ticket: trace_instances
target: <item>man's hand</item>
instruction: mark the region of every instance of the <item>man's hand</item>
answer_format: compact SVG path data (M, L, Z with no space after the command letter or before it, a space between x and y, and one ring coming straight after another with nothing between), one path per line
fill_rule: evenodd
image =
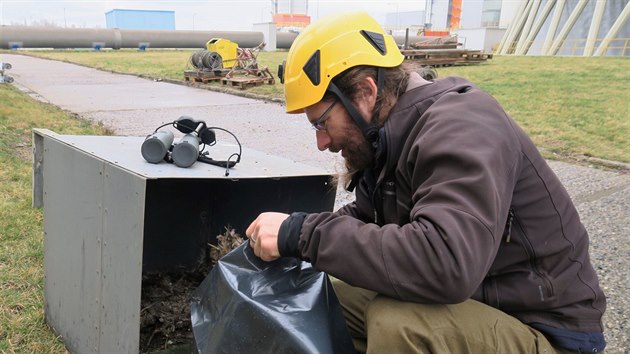
M289 214L273 212L267 212L259 215L249 226L246 231L246 235L250 240L250 245L254 250L255 255L265 261L272 261L280 258L278 247L278 235L279 229L283 221L289 217Z

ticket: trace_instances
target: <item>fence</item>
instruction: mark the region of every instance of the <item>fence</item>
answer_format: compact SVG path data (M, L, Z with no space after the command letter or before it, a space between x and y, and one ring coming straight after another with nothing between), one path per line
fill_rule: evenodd
M570 38L562 41L556 53L548 53L550 42L546 45L545 41L540 40L536 40L526 43L526 48L530 48L524 53L534 55L556 55L583 56L588 43L586 38ZM602 55L617 56L630 56L630 38L616 38L611 40L601 51ZM505 54L514 54L516 51L518 42L513 40L509 45ZM599 48L604 39L600 38L591 43L591 47Z

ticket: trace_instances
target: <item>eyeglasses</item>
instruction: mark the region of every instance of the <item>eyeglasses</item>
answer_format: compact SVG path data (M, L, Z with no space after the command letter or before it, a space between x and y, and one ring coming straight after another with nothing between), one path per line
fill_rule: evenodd
M329 118L328 114L331 109L335 106L338 101L336 99L321 115L317 120L312 123L312 128L316 130L317 131L326 131L325 121Z

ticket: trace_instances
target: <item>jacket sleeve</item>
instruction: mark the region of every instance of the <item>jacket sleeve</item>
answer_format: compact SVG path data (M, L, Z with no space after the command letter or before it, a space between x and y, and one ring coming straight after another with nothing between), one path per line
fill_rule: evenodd
M397 193L405 192L409 194L409 204L402 209L408 212L408 222L380 226L355 217L351 214L322 213L307 215L302 225L298 247L303 258L312 262L315 267L351 284L407 301L426 303L455 303L464 301L470 297L482 282L494 259L500 243L516 178L517 161L520 157L518 142L510 126L509 119L493 98L476 89L462 93L455 92L444 95L420 116L404 145L396 171Z
M278 233L278 249L281 256L286 257L301 257L299 246L300 232L305 219L308 214L301 212L294 212L282 223ZM374 220L369 218L370 210L365 208L366 206L367 194L363 186L359 186L356 190L356 200L342 207L333 214L339 216L347 216L369 222Z

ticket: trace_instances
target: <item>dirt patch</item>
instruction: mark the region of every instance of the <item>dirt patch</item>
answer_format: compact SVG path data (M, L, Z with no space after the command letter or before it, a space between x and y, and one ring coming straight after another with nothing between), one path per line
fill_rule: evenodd
M220 258L244 242L243 238L232 229L226 228L225 233L217 236L217 245L210 245L210 256L208 260L194 269L183 269L171 272L155 272L143 274L142 283L140 325L140 353L148 353L194 342L193 338L190 315L190 308L191 294L200 284Z
M204 275L193 272L153 273L143 275L142 283L140 337L140 352L147 353L168 348L174 346L193 342L190 315L190 295L203 279Z
M14 150L16 155L19 159L27 161L32 160L32 147L26 144L20 144L15 146Z

